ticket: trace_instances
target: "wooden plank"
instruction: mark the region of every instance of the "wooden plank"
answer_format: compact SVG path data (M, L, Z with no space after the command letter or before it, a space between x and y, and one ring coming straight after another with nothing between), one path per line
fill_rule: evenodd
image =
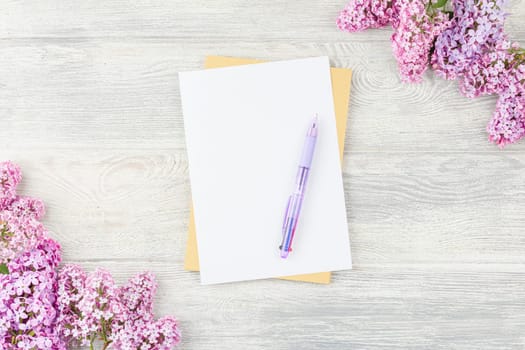
M97 1L73 0L65 2L58 2L51 0L31 1L4 1L0 15L0 38L37 38L48 37L52 38L135 37L169 37L171 41L196 42L203 40L215 42L263 42L267 41L292 42L348 42L378 40L388 40L391 30L370 31L364 34L348 35L339 31L335 24L335 19L346 3L346 0L307 0L291 1L271 0L255 2L251 1L216 1L194 0L190 3L186 0L162 0L134 2L119 0L101 2ZM525 0L511 0L509 10L512 14L508 22L507 29L514 38L524 38L525 28L519 23L525 14Z
M111 271L119 283L147 268L156 274L160 285L155 305L158 315L173 314L181 320L184 341L181 348L188 349L315 349L499 349L518 349L523 347L523 330L525 319L522 311L525 307L524 273L490 273L466 271L437 271L388 268L357 270L335 273L333 284L326 286L271 280L209 286L201 286L195 273L183 272L180 267L158 262L142 261L128 262L107 261L81 264L90 271L102 265Z
M525 201L522 173L525 167L525 156L518 153L465 154L459 153L414 153L410 154L346 153L344 168L346 199L354 264L359 268L379 266L441 266L445 269L476 264L482 271L525 271L525 250L523 230L525 222L522 211ZM27 175L20 191L44 199L49 206L45 222L62 244L67 259L86 260L144 260L163 261L181 268L186 244L190 197L187 161L184 149L160 149L104 151L79 149L54 151L0 151L0 159L11 159L21 164Z
M488 143L485 128L495 106L495 97L487 97L473 100L462 97L458 91L456 83L433 78L429 72L423 84L409 85L400 83L396 66L389 46L382 42L333 44L244 44L233 47L227 44L190 43L180 44L155 40L133 41L135 40L84 42L27 41L0 43L0 74L3 88L0 92L0 148L62 147L131 148L179 147L184 144L184 138L177 72L202 68L203 57L208 54L254 57L269 60L325 55L331 57L333 66L353 68L354 74L346 146L349 152L442 152L499 152L497 147ZM525 142L507 148L506 152L524 152Z

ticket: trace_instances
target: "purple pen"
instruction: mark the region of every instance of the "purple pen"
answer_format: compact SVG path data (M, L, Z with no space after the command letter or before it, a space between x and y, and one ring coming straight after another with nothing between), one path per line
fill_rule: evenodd
M300 213L305 191L307 181L315 149L318 132L318 120L317 115L313 120L311 125L307 133L299 165L296 181L296 186L294 191L289 198L284 217L282 232L282 241L280 246L281 256L283 259L287 258L291 250L292 243Z

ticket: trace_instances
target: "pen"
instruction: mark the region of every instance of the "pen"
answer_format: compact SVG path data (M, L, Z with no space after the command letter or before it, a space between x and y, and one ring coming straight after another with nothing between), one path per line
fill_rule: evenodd
M313 120L310 127L307 132L296 178L296 186L294 191L289 197L285 212L282 230L282 241L280 247L279 246L281 258L286 259L291 251L291 247L300 213L305 191L307 181L315 149L318 132L318 119L317 115Z

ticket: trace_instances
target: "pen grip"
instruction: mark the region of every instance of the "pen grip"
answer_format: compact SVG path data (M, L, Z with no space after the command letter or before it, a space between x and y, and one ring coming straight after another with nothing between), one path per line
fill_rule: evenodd
M291 250L292 243L297 225L302 205L303 197L303 193L293 193L289 198L283 224L283 231L282 242L280 247L281 251L281 256L286 257Z
M304 145L299 165L301 167L310 168L311 166L312 160L314 153L317 137L313 136L306 136Z

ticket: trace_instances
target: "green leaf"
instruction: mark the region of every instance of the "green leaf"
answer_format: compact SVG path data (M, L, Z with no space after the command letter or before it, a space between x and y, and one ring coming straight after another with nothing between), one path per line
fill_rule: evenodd
M439 0L434 4L432 4L432 7L436 9L439 8L444 7L446 4L448 0Z
M0 264L0 274L5 274L5 275L9 274L9 272L8 268L6 264Z

